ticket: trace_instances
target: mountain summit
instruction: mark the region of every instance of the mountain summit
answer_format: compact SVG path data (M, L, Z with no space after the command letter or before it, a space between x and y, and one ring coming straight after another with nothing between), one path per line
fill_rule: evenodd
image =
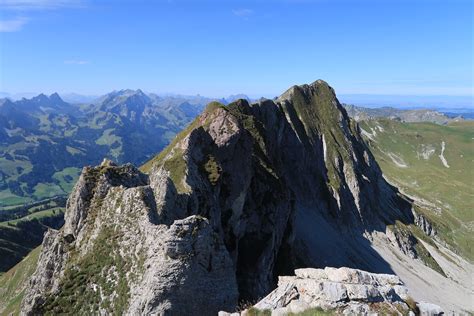
M221 310L235 310L239 302L253 302L271 292L276 287L278 275L290 275L299 268L350 267L380 273L398 274L416 299L440 302L445 309L460 310L469 308L468 285L455 267L468 264L445 247L436 235L436 229L427 221L410 200L385 181L375 160L361 137L358 125L350 119L336 97L334 90L323 80L311 84L292 87L275 100L265 100L252 104L245 100L238 100L226 106L212 101L199 117L175 138L169 146L139 170L130 165L118 166L107 160L97 167L85 167L68 201L64 228L47 232L38 265L22 304L24 314L53 313L186 314L214 314ZM455 298L440 295L447 289ZM444 289L436 289L431 282L443 285Z
M52 93L49 97L44 94L39 94L38 96L28 99L23 98L22 100L16 102L22 109L34 112L42 112L61 111L71 106L62 99L57 93Z

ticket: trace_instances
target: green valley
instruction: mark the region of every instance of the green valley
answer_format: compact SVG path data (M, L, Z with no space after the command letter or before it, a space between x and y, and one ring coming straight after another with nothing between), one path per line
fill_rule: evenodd
M136 164L141 164L163 148L175 134L199 113L208 99L200 97L161 97L154 95L148 95L139 90L120 90L106 95L92 104L70 104L65 102L56 94L48 96L42 94L31 99L24 99L14 102L7 99L0 100L0 208L39 201L57 196L66 196L71 190L83 166L97 164L105 157L121 163L130 162Z
M474 214L472 210L472 202L474 198L474 121L449 122L446 126L427 122L407 123L386 119L377 119L359 122L362 134L369 145L383 171L386 178L408 195L413 198L425 215L434 225L439 234L460 252L471 260L474 260L474 252L472 248L474 244Z

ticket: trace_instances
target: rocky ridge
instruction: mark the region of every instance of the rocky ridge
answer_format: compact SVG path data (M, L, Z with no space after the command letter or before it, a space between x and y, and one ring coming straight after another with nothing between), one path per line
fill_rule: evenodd
M84 169L68 202L64 226L60 231L50 230L46 236L38 266L22 304L22 313L29 315L48 312L61 313L185 314L189 313L214 314L221 310L233 311L241 301L254 301L270 293L276 287L278 275L290 275L295 269L306 267L346 266L380 273L393 273L390 264L372 245L376 241L394 249L405 249L403 256L419 263L433 274L438 267L423 244L414 234L415 230L427 235L414 224L423 222L412 208L411 202L385 181L377 164L361 137L358 125L350 120L328 84L319 80L312 84L292 87L275 101L265 100L252 104L240 99L226 107L214 102L162 152L139 170L130 165L117 166L107 160L99 167Z

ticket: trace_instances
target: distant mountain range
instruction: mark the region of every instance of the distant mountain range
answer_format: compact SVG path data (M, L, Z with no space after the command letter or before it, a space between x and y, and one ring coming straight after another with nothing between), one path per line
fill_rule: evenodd
M0 99L0 207L11 205L18 205L69 193L82 167L99 163L104 156L120 163L141 164L170 142L176 133L184 127L202 111L205 105L214 99L198 96L161 96L154 94L147 94L139 90L127 89L113 92L97 98L91 103L68 103L56 93L49 96L41 94L29 99L23 98L14 102L8 98ZM238 98L250 99L244 95L236 95L218 100L226 105ZM83 96L75 95L75 100L79 101L84 100Z
M463 115L465 113L442 113L438 111L429 109L400 109L392 107L384 107L374 108L362 107L350 104L343 104L343 105L350 116L357 121L370 120L381 118L387 118L404 122L430 122L440 124L446 124L452 121L458 121L466 119Z
M222 104L228 104L236 100L240 99L253 100L244 94L238 94L230 95L227 97L217 98L205 97L198 95L190 95L167 93L160 94L154 93L146 93L149 95L160 97L164 99L170 98L187 100L197 102L197 101L208 100L208 102L218 99ZM95 103L104 96L98 95L87 95L71 92L73 93L62 93L61 98L66 102L74 104ZM0 98L6 98L12 101L16 101L24 99L24 98L29 99L33 98L39 94L31 92L20 93L16 93L0 92Z
M373 108L374 107L386 106L404 109L422 108L440 110L442 109L467 108L474 110L474 105L472 96L464 95L465 96L433 95L391 95L369 94L344 94L339 96L339 100L343 103L351 104L355 104L360 106Z
M147 95L139 90L122 90L110 93L100 98L95 103L78 105L67 103L56 93L49 96L42 94L32 98L15 101L3 98L0 102L0 206L15 205L69 193L83 165L97 164L105 156L120 162L142 163L165 146L174 135L194 118L210 100L205 98L186 99L178 97L161 97L154 95Z

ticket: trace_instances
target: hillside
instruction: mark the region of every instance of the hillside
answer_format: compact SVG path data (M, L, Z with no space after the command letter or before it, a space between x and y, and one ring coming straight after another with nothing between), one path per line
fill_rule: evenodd
M171 142L169 146L139 170L129 164L120 166L105 159L100 166L84 168L66 206L65 225L59 230L49 230L45 237L38 265L22 302L22 312L28 315L49 313L190 314L214 314L221 310L234 311L241 304L255 301L271 292L277 285L278 276L291 275L300 268L348 267L353 269L334 270L305 270L313 275L298 276L315 280L326 278L327 293L338 295L338 308L348 309L348 296L362 301L367 312L374 312L380 305L366 300L375 297L390 308L402 307L405 312L413 308L409 297L399 286L403 282L411 296L418 301L436 302L446 311L464 312L471 309L469 277L473 271L472 265L454 253L426 215L436 211L428 205L417 205L384 180L381 170L361 135L363 131L347 114L337 99L334 90L323 81L319 80L309 85L293 86L274 101L266 100L251 104L244 100L239 100L227 106L214 102ZM359 297L350 291L350 274L367 276L358 283L362 292L370 278L383 280L394 289ZM341 270L347 276L328 275ZM382 276L352 270L359 268ZM400 279L385 274L397 274Z
M18 218L10 220L5 220L0 222L0 274L8 270L23 259L28 253L41 244L45 232L50 228L59 229L64 223L63 217L65 202L65 198L56 198L47 201L43 201L38 205L32 204L5 210L6 217L10 216L10 213L14 213Z
M450 122L461 121L465 119L460 115L450 116L434 110L426 109L415 109L411 110L407 109L401 109L390 107L382 107L370 108L357 106L350 104L343 104L350 117L358 121L376 119L384 118L404 122L429 122L439 124L447 124Z
M0 316L13 315L18 315L20 311L20 304L27 286L28 286L28 278L34 273L41 250L42 248L38 247L33 250L21 261L13 268L2 275L0 275Z
M418 205L433 210L425 214L436 227L440 234L461 253L469 259L474 261L474 215L472 211L472 202L474 198L474 190L472 183L474 176L474 165L473 161L474 153L474 121L452 122L444 126L430 123L403 123L391 120L380 119L360 122L361 131L382 169L386 178L416 201Z

